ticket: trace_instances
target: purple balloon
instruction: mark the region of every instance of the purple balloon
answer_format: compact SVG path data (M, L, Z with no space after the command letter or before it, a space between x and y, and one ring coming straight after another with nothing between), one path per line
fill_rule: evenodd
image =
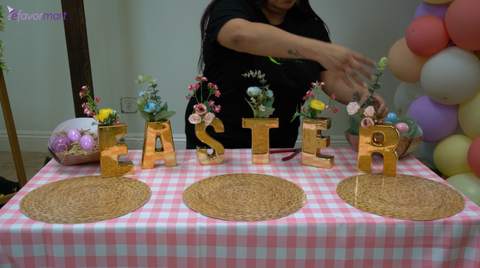
M433 15L438 17L445 21L445 15L448 8L451 2L440 4L433 4L425 2L422 1L415 11L414 19L424 15Z
M458 109L457 105L447 105L436 102L429 98L428 95L424 95L415 100L410 106L408 110L409 116L416 121L423 131L424 138L423 141L431 143L438 142L454 133L458 126Z
M80 141L80 145L82 149L86 151L90 151L94 149L95 145L95 142L93 137L89 135L85 135L81 137Z

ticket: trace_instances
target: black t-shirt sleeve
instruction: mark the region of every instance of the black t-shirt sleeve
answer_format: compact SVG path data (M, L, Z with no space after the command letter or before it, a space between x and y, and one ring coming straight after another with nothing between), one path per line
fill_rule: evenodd
M253 11L249 5L245 1L239 0L220 0L215 4L210 13L210 17L206 31L205 39L211 44L215 41L220 30L229 20L237 18L244 19L249 21L253 21Z

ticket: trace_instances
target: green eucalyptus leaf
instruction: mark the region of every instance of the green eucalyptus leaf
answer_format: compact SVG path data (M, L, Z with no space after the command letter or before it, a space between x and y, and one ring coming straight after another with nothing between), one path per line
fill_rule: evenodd
M267 118L274 112L275 108L269 107L265 107L265 111L258 111L258 117L261 118Z
M151 122L150 119L149 113L148 115L146 112L142 111L140 111L140 113L143 119L144 118L146 121Z
M155 121L162 121L166 120L175 114L175 112L173 111L161 111L155 115L154 120Z

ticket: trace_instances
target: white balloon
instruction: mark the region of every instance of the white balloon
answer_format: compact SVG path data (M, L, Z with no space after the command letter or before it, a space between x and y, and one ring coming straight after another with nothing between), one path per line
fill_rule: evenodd
M420 83L425 93L433 100L440 103L448 105L456 105L468 100L476 94L480 85L480 61L473 52L462 49L455 46L448 47L429 58L422 68Z
M416 84L410 83L402 82L397 89L395 93L394 100L394 104L397 111L401 110L402 113L406 113L411 104L418 98L424 95L425 95L425 93L422 88L421 84L419 82L415 83Z

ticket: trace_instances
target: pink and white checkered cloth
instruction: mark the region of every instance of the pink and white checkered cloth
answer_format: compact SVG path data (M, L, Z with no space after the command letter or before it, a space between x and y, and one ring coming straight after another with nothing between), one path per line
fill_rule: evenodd
M357 154L348 148L327 148L322 152L336 156L334 169L323 169L301 165L301 155L289 161L280 161L286 154L271 154L269 165L251 165L251 150L227 150L224 164L205 166L198 163L194 150L176 150L178 167L166 168L160 160L153 169L141 170L141 151L129 151L129 155L120 157L121 161L132 160L135 165L135 174L128 176L144 182L151 187L152 197L143 207L122 217L95 223L66 225L45 223L33 220L23 215L19 208L20 199L31 190L55 181L80 176L100 175L99 164L62 167L52 160L17 194L0 211L0 267L187 267L191 268L238 267L435 267L480 267L480 208L467 199L465 210L451 217L432 221L410 221L382 217L361 211L345 203L336 193L336 186L343 179L356 174ZM182 203L182 194L185 188L197 181L208 177L229 173L256 173L272 175L289 180L303 188L307 196L307 201L304 207L296 213L280 219L256 222L238 222L213 219L194 212ZM448 184L413 157L409 156L399 161L397 173L419 176ZM381 158L375 158L373 172L382 172Z

